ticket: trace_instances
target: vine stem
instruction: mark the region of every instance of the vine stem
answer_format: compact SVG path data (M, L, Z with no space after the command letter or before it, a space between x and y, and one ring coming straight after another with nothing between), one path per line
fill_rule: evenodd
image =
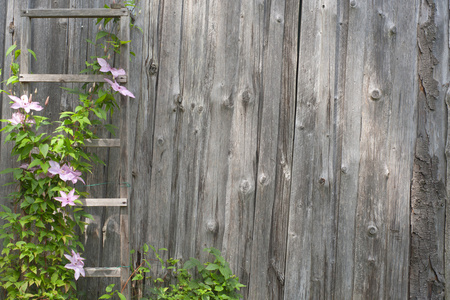
M129 277L125 283L121 290L121 294L123 292L129 281L136 272L137 271L140 269L145 261L144 259L141 263L133 272Z

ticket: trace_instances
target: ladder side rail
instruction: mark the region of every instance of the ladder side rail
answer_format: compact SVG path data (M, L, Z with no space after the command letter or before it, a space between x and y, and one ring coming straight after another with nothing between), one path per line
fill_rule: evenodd
M120 171L120 182L129 182L130 178L129 173L129 163L128 146L130 142L128 130L128 125L130 121L129 110L129 97L120 95L120 112L121 116L120 121L120 140L121 138L120 156L122 157ZM128 206L120 208L120 212L121 262L121 266L127 266L130 262L129 236L130 237L129 221L130 203L129 198L130 191L127 185L121 185L120 190L120 198L128 198ZM126 41L130 40L130 17L128 13L127 15L120 18L120 38L122 41ZM120 66L128 72L130 71L130 64L129 43L121 44L120 59ZM123 287L126 283L130 275L130 268L122 268L121 273L121 286ZM124 291L124 294L127 299L131 299L131 291L129 283Z

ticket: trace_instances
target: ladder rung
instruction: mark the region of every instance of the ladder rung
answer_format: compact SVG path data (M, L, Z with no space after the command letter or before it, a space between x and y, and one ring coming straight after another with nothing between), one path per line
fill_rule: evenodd
M84 147L120 147L120 139L96 139L92 140L89 140L85 141Z
M101 18L127 16L128 14L128 9L124 8L118 9L111 9L100 8L96 9L29 9L21 11L21 17L42 18Z
M86 267L84 268L86 277L120 277L120 267Z
M78 199L83 203L81 206L93 207L94 206L115 207L121 207L119 206L126 207L127 205L127 198L87 198L83 199Z
M91 82L104 82L104 78L112 79L112 75L94 75L72 74L19 74L19 82L52 82L69 83L76 82L80 83ZM127 75L121 75L116 78L117 83L127 83Z

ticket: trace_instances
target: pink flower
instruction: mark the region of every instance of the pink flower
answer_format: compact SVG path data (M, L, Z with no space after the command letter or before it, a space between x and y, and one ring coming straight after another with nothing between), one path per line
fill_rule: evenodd
M64 164L62 167L56 162L52 161L49 161L50 167L48 170L49 173L54 175L58 174L61 180L65 181L70 181L74 184L79 180L85 183L83 179L79 176L81 176L81 172L80 171L76 171L69 165Z
M73 184L77 183L78 180L82 181L85 184L84 180L80 177L82 173L80 171L76 171L69 165L64 164L61 168L60 178L65 181L69 180L72 181Z
M71 191L67 194L65 192L61 191L60 192L61 197L54 197L54 199L61 202L61 207L65 207L66 205L73 206L75 205L74 200L78 199L79 197L79 195L74 195L75 189L71 189L73 190Z
M17 109L23 108L26 112L26 113L30 113L31 110L41 111L44 108L40 106L38 102L31 102L31 97L29 100L27 96L28 95L22 95L21 98L15 97L17 96L8 95L15 103L12 104L10 108Z
M107 63L105 59L101 58L97 58L97 60L98 62L101 67L99 71L104 72L111 72L113 76L113 78L115 78L121 75L126 75L126 72L122 69L111 68L111 66Z
M72 256L65 254L64 255L70 262L70 264L65 264L65 268L74 270L75 272L75 280L79 279L80 273L84 278L85 276L85 272L83 268L84 266L84 261L83 263L84 258L81 258L79 254L72 250Z
M120 93L125 96L128 96L134 98L136 97L125 87L119 85L116 81L112 82L112 81L106 78L103 79L110 84L113 89L114 90Z
M23 114L19 112L15 112L17 113L13 113L12 118L7 120L10 121L12 125L25 124L23 123L35 124L35 121L32 119L26 119L26 115Z

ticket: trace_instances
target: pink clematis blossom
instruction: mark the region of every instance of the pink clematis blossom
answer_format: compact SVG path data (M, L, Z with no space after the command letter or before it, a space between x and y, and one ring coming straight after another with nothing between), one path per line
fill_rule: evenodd
M81 274L84 278L85 276L85 272L83 268L84 266L84 261L83 263L84 258L81 258L79 254L72 250L72 256L65 254L64 255L70 262L70 264L65 264L65 268L74 270L75 272L75 280L77 280Z
M60 192L61 197L54 197L54 199L61 202L61 207L65 207L66 205L73 206L75 205L74 200L78 199L79 197L79 195L74 195L75 189L71 189L73 190L71 191L67 194L65 192L61 191Z
M125 87L119 85L116 81L112 82L112 81L106 78L103 79L110 84L113 89L114 90L120 93L125 96L128 96L134 98L136 97Z
M13 125L23 124L26 123L31 124L35 124L35 121L32 119L26 119L26 115L23 114L19 112L15 112L17 113L13 113L12 118L7 120Z
M49 161L50 167L48 170L49 173L55 175L59 175L60 179L66 182L66 181L70 181L74 184L79 180L85 183L85 181L79 176L81 176L81 172L80 171L76 171L69 165L65 164L61 167L58 163L53 161Z
M22 95L21 98L15 97L17 96L8 95L14 102L11 106L11 108L16 109L24 108L23 109L27 112L25 113L30 113L31 110L39 111L43 109L44 108L40 106L38 102L31 102L31 96L29 100L27 96L28 95Z
M73 184L77 183L78 180L82 181L85 184L84 180L80 177L82 173L79 171L74 170L72 166L64 164L61 168L60 178L65 181L68 180L72 181ZM64 176L64 180L63 178Z
M99 71L104 72L112 72L110 73L114 76L112 77L115 78L121 75L126 75L126 74L125 70L121 69L112 68L107 62L105 59L101 58L97 58L97 60L99 64L101 67Z

